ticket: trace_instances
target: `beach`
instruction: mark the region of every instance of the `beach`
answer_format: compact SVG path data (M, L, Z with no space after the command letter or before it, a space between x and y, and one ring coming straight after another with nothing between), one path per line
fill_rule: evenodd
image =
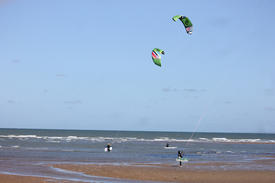
M149 166L121 166L99 165L54 165L56 167L69 170L76 171L84 172L85 174L123 179L146 181L172 182L181 182L196 183L201 182L210 183L233 183L231 182L239 183L243 183L248 182L252 183L256 182L267 183L275 183L275 171L251 171L237 170L223 171L215 170L211 171L189 170L185 168L181 168L176 166L159 166L155 167Z
M229 163L209 163L191 164L184 164L181 168L177 165L165 164L144 164L122 165L117 166L113 165L58 165L54 165L54 167L73 171L82 172L89 175L94 175L99 176L133 180L148 181L171 182L181 182L196 183L201 182L210 183L228 183L232 182L239 183L249 182L252 183L256 182L267 183L275 182L275 171L253 170L223 170L220 168L231 164ZM256 161L252 163L260 165L265 165L269 163L274 163L275 159L271 159L263 161ZM201 167L212 167L212 169L206 170L205 168L199 169L194 168L199 165Z
M57 182L62 183L74 183L71 181L63 180L59 180L48 178L35 177L29 176L22 176L14 175L0 174L0 183L51 183Z
M247 170L192 170L192 167L188 168L184 167L179 167L175 165L164 165L166 164L158 165L145 164L127 165L109 165L91 164L87 165L79 164L55 164L48 166L53 166L60 169L83 173L87 175L115 178L119 180L123 180L127 182L127 180L145 181L162 182L170 182L205 183L249 183L259 183L257 182L266 183L275 183L275 171ZM5 175L0 175L0 182L7 183L32 183L53 182L72 183L80 181L76 181L63 180L51 178L43 178L27 176ZM80 182L90 182L88 181L82 181Z
M199 183L203 182L232 183L259 182L264 183L275 182L275 134L237 134L215 133L199 133L194 137L192 141L188 140L190 133L165 132L95 131L67 130L4 129L0 129L0 183L17 183L50 182L73 183L78 182L101 183L127 183L174 182ZM177 154L179 150L184 152L184 158L188 159L181 168L176 160ZM114 149L110 152L105 152L104 149L109 142ZM164 147L168 143L174 148L168 149Z

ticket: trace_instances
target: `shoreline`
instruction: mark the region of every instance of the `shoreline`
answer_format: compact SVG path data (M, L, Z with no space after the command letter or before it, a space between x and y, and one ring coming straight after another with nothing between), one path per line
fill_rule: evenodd
M262 183L275 183L275 171L253 170L191 170L187 168L181 168L177 166L166 165L154 166L149 166L145 164L143 166L127 165L129 166L121 165L80 165L66 164L68 165L55 164L54 167L83 173L89 175L107 177L120 179L124 180L149 181L172 182L182 182L195 183L199 182L212 183L242 183L246 182L255 183L261 182Z
M38 177L34 176L30 176L7 174L1 174L0 172L0 183L56 183L54 182L63 183L75 183L74 181L64 180L52 178Z
M242 183L246 182L253 183L275 183L275 171L271 170L229 170L217 169L213 170L211 169L207 170L203 169L192 169L193 164L185 164L181 167L169 164L163 164L137 163L135 164L124 165L102 164L47 164L47 166L67 171L84 174L88 176L95 176L101 178L113 178L117 180L121 180L122 182L133 181L138 181L175 182L202 183L200 182L209 183ZM89 182L89 180L73 180L69 178L59 179L60 178L37 176L11 174L7 172L7 174L0 173L0 183L38 183L57 182L64 183ZM222 163L217 164L215 163L204 163L204 165L211 166L220 166ZM267 161L259 161L254 164L260 164L271 163ZM90 182L94 181L91 178ZM222 164L226 166L226 163Z

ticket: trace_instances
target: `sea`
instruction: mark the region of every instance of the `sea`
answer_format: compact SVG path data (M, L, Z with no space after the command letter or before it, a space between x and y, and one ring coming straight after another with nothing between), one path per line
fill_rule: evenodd
M275 134L251 133L212 133L198 132L194 133L188 132L169 132L147 131L113 131L91 130L65 130L43 129L0 129L0 174L5 174L42 177L53 178L63 180L70 180L82 182L135 182L88 175L82 173L58 169L48 165L55 164L97 164L116 165L149 164L153 165L164 164L175 166L179 163L176 160L178 151L183 151L185 156L189 161L183 165L195 169L217 169L228 170L232 169L251 170L275 170L275 163L259 164L255 162L275 157ZM105 152L104 149L109 142L112 146L112 152ZM228 166L221 164L221 166L211 166L211 163L220 163L218 162L228 163ZM201 166L208 163L210 163L209 166ZM168 142L169 148L165 147Z

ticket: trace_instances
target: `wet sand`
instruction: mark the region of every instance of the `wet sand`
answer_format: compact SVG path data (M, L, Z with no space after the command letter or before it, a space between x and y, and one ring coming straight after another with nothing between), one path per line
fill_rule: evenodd
M29 176L24 176L12 175L8 175L0 174L0 183L58 183L77 183L75 182L63 180L59 180L48 178L33 177Z
M82 172L86 174L100 176L117 178L122 179L154 181L171 182L203 183L260 183L275 183L275 171L267 171L245 170L232 170L228 171L218 170L209 171L193 170L188 170L188 169L175 166L164 165L158 166L125 166L103 165L66 165L54 165L54 167L69 170L75 171Z
M173 182L200 183L269 183L275 183L275 171L247 170L221 170L217 169L213 170L193 170L192 167L194 165L185 165L182 167L178 167L177 165L161 164L144 164L122 165L111 165L87 164L89 165L81 164L56 164L52 165L47 165L54 167L78 172L82 172L88 175L107 177L130 180L145 181ZM59 180L52 178L43 178L27 176L7 175L0 174L0 183L51 183L55 182L62 183L77 183L74 181ZM208 166L220 166L222 163L204 163ZM270 163L270 161L265 160L265 161L256 162L262 164ZM202 166L205 164L201 164Z

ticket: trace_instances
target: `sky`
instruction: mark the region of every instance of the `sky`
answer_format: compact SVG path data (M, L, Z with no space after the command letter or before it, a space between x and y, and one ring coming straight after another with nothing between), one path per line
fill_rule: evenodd
M36 128L59 129L116 130L173 131L238 132L275 133L275 23L275 0L217 0L171 1L159 0L155 1L99 0L23 0L1 0L0 8L0 128ZM174 15L184 15L189 17L195 27L192 36L187 34L181 22L171 21ZM155 48L163 49L166 53L162 57L162 67L155 66L151 58L151 51Z

